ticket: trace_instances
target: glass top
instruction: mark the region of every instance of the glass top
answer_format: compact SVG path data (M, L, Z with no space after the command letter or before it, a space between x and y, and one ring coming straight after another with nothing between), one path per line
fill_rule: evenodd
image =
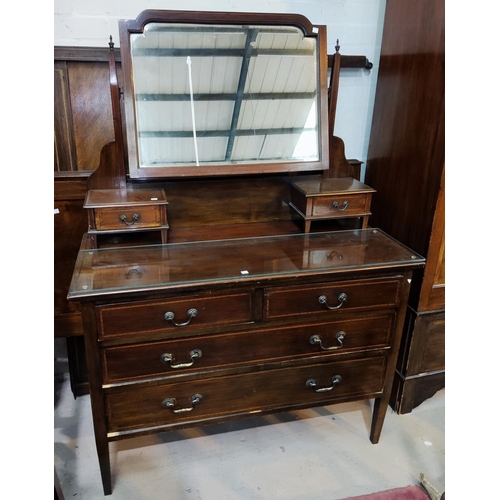
M422 266L425 259L380 230L370 229L303 234L157 245L79 250L68 296L72 299L145 290L181 288L195 284L227 282L243 283L264 278L297 275L338 273L351 269L380 269Z

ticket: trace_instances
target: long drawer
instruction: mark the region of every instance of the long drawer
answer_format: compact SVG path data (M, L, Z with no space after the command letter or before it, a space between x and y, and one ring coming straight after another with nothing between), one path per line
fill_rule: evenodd
M386 355L379 356L355 360L324 363L288 368L270 370L216 378L207 378L186 382L142 387L126 386L108 390L105 397L109 431L113 432L198 421L204 419L243 414L261 410L265 411L304 405L316 406L341 398L373 395L382 391L386 365Z
M395 306L398 302L401 280L396 278L383 280L364 280L331 282L318 285L295 287L282 287L270 288L266 291L265 314L265 319L274 319L294 317L305 315L326 315L336 311L367 309Z
M102 339L107 338L158 331L187 332L200 327L208 328L222 325L241 324L253 321L252 302L252 291L247 292L212 295L195 295L167 300L149 301L101 306L97 308L99 337Z
M349 319L332 322L273 329L266 329L240 333L199 336L198 337L107 348L102 350L103 362L103 379L108 383L145 377L196 371L249 363L259 363L275 359L283 359L318 355L327 353L336 354L363 348L381 348L389 345L393 313L358 319Z

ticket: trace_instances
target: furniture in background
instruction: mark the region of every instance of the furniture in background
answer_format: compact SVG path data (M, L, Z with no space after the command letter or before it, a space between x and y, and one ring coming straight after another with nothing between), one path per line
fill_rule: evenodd
M444 30L445 21L444 0L426 0L415 2L408 0L387 0L386 10L372 128L366 168L366 182L377 191L373 198L371 224L381 228L428 259L425 271L416 272L413 279L403 337L402 348L398 362L391 404L398 413L407 413L445 385L445 308L444 195L445 191L444 108L445 103Z

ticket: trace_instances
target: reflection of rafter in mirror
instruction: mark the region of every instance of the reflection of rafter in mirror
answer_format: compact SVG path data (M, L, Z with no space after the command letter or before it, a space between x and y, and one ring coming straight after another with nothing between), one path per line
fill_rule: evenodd
M315 42L304 37L301 30L245 26L240 28L193 26L167 26L148 24L143 35L135 35L132 41L141 166L145 167L168 163L193 164L193 130L187 125L192 112L185 106L193 105L198 124L196 132L199 158L202 163L272 160L279 161L304 158L318 160L317 127L308 125L308 141L302 141L301 155L294 154L299 138L303 136L305 123L317 99L315 68ZM194 90L192 100L179 65L184 63L187 57L191 58Z

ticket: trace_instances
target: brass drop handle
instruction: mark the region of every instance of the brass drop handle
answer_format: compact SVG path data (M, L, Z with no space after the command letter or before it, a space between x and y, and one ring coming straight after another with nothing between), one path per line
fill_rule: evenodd
M315 379L308 379L306 382L306 387L312 389L317 393L327 392L333 390L337 384L338 385L341 382L342 378L340 375L334 375L331 380L332 380L332 385L328 387L318 388L317 387L317 380Z
M187 313L189 318L188 319L188 320L182 323L177 323L174 321L174 317L175 317L174 313L170 311L165 313L164 316L165 320L168 321L172 322L175 326L180 327L188 325L194 317L196 317L198 313L197 309L193 308L190 308Z
M319 296L318 300L320 304L324 305L328 310L335 310L341 308L344 303L347 299L347 294L345 293L340 293L338 297L339 304L336 306L329 306L327 297L324 295Z
M199 359L202 355L202 351L199 349L193 349L188 353L188 357L192 360L190 362L180 363L174 364L175 358L174 354L169 353L165 353L161 354L160 359L163 363L169 363L171 368L175 369L191 367L194 363L195 359Z
M347 334L343 331L338 331L335 337L338 342L340 345L336 346L326 347L323 346L321 337L320 336L316 334L311 336L309 339L310 344L315 345L319 345L322 351L323 350L328 351L340 349L343 345L343 341L346 335Z
M128 225L132 225L136 223L140 218L140 214L138 213L134 213L132 216L132 221L130 222L127 221L127 216L124 214L120 215L119 220L125 224Z
M342 205L342 207L339 207L339 205L337 201L334 201L332 205L332 206L335 210L344 211L349 207L349 201L345 200Z
M198 393L193 395L190 399L191 407L179 408L174 408L177 403L176 398L165 398L162 402L162 406L166 408L171 410L172 412L177 414L180 413L190 412L194 410L195 405L199 404L204 397Z

